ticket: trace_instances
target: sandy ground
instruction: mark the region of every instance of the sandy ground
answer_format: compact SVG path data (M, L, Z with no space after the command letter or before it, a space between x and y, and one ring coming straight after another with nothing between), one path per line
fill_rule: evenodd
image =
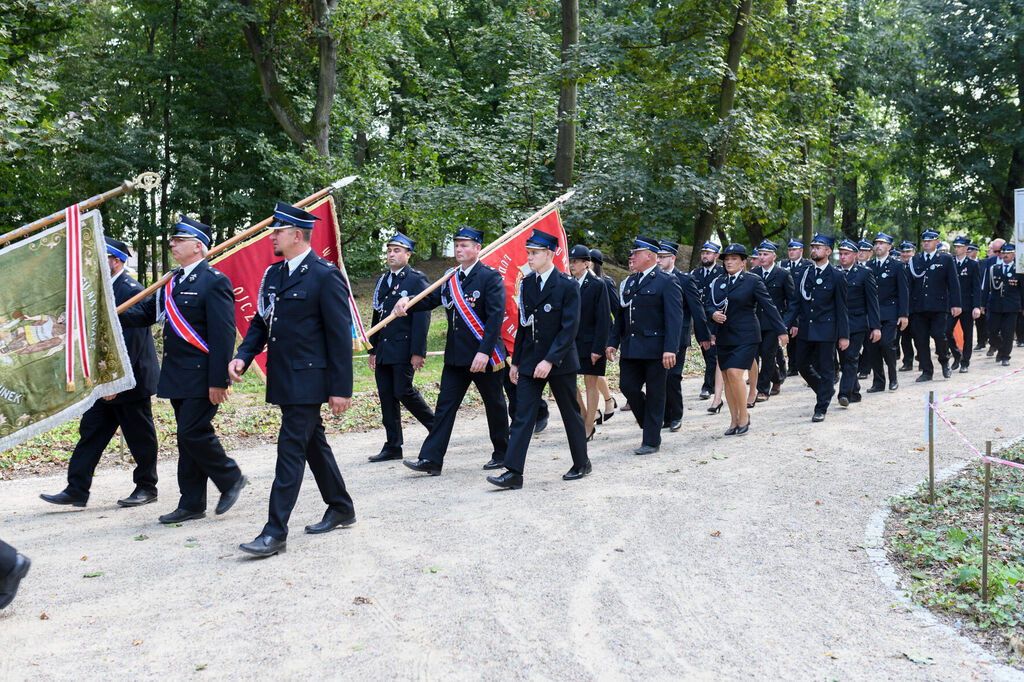
M467 413L458 424L441 478L422 477L394 462L372 465L365 456L378 452L382 431L336 437L331 440L360 516L356 526L321 536L305 535L301 526L320 519L324 507L309 474L295 510L287 553L267 560L251 560L236 549L262 528L274 464L273 446L233 452L252 482L232 512L168 529L155 521L177 502L173 468L163 463L160 502L140 509L118 509L113 501L131 490L129 472L110 468L97 475L89 508L72 512L44 504L37 495L62 489L59 477L0 482L0 536L34 559L17 601L0 615L0 679L201 678L211 675L245 678L714 679L990 679L1005 673L958 639L914 616L879 579L864 549L865 525L886 497L927 475L927 455L922 446L927 386L944 395L1003 373L990 359L978 358L969 374L920 385L906 372L899 392L873 395L845 410L834 404L824 424L811 424L813 394L792 378L779 396L753 409L751 433L743 438L722 437L729 417L707 415L696 379L683 382L687 409L683 431L665 434L661 453L643 459L629 454L641 435L628 413L619 412L592 441L593 476L569 484L560 478L570 463L559 419L533 442L522 491L500 491L488 484L480 467L489 455L484 416ZM948 413L973 440L1010 438L1020 430L1020 375L948 404ZM937 469L968 457L965 448L941 425ZM417 426L407 429L406 457L414 455L425 432ZM934 665L915 664L906 655L933 657Z

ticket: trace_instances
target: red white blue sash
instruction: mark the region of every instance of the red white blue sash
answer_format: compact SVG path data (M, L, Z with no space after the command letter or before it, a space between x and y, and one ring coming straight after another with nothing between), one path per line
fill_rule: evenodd
M164 287L164 305L166 313L166 320L177 335L191 345L209 354L209 349L207 344L195 331L180 312L173 298L174 281L176 277L172 277Z
M75 390L74 349L78 345L84 379L87 385L92 385L90 370L84 308L84 296L82 280L82 240L80 207L76 204L65 209L66 231L66 289L65 312L66 323L65 356L66 388L69 393Z
M456 271L458 269L452 269L453 274L448 281L449 289L452 294L452 302L467 326L479 342L483 337L484 325L472 307L470 307L464 296ZM490 358L491 367L500 365L505 361L503 349L500 343L495 346Z

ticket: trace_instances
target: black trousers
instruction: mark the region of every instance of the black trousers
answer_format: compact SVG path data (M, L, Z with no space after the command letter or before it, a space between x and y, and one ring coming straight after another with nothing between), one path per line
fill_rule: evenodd
M988 338L988 323L986 314L982 314L978 318L974 320L976 335L977 345L982 346L985 344Z
M381 408L382 420L386 434L384 452L401 454L403 442L402 426L400 405L404 405L415 418L429 431L433 422L433 412L413 385L414 370L411 363L376 365L375 376Z
M136 489L157 493L157 462L158 444L151 408L151 397L146 398L119 404L100 399L82 415L79 425L79 439L69 461L66 492L73 497L87 502L94 473L102 454L119 426L136 464L133 476Z
M832 341L805 341L800 357L799 374L809 385L816 395L815 412L827 413L831 398L834 393L834 383L836 342Z
M17 553L15 549L10 545L0 540L0 577L6 578L10 573L16 563Z
M549 375L545 380L520 375L517 390L517 405L511 428L504 464L506 468L519 474L523 473L526 456L533 435L538 413L537 406L545 386L548 385L562 418L574 467L582 468L588 460L585 429L576 396L576 374Z
M633 415L643 431L643 445L660 446L661 440L661 430L664 420L666 395L665 391L667 370L663 366L661 359L631 359L621 358L620 363L620 388L628 401Z
M237 482L241 473L235 461L227 456L212 426L212 420L219 408L206 398L187 398L183 399L170 399L177 425L177 444L179 455L177 472L180 495L179 508L196 512L205 511L207 504L207 481L211 479L221 493L226 492Z
M998 340L996 360L1009 359L1014 345L1014 335L1017 319L1022 317L1021 312L995 313L989 312L989 325L990 337Z
M867 331L850 332L849 344L845 351L839 351L841 374L838 394L848 398L860 394L861 390L858 378L861 356L864 342L867 337Z
M886 379L885 370L888 369L889 382L897 380L896 355L898 325L896 320L881 321L881 337L878 343L868 342L865 353L873 374L873 387L881 388L886 386Z
M508 414L502 384L503 376L508 373L504 370L473 373L468 366L458 366L445 364L442 373L438 398L434 413L433 427L421 446L419 457L441 465L448 447L456 416L471 382L477 387L484 404L493 451L492 457L499 461L504 459L508 441Z
M951 353L954 358L960 360L962 366L968 367L972 356L974 342L973 337L974 328L972 315L973 309L964 309L961 315L954 317L950 314L947 324L946 340ZM959 320L963 336L963 350L957 346L954 334L954 328Z
M927 376L931 376L935 370L929 345L929 339L934 340L936 352L940 365L945 366L949 359L949 352L946 340L946 329L950 313L946 312L916 312L912 319L912 328L917 357L922 373Z
M517 386L511 382L507 368L503 373L502 383L507 400L508 414L510 422L514 419L517 408ZM542 396L537 405L536 421L538 421L549 418L550 414L549 408L547 403Z
M899 348L901 355L903 364L907 366L913 366L915 354L914 347L914 324L917 314L913 314L909 316L908 327L898 333Z
M280 539L286 538L288 531L288 521L299 494L307 462L315 479L323 500L329 508L344 514L354 514L353 502L347 491L332 451L326 439L321 414L321 404L306 405L281 405L282 418L278 441L275 477L270 496L268 520L262 533Z
M684 405L681 387L682 374L670 370L666 374L665 405L664 411L663 426L668 426L671 422L682 419L684 412Z
M1018 316L1016 324L1016 339L1018 343L1024 343L1024 316Z
M759 371L756 384L757 392L769 395L772 383L781 381L780 377L785 376L784 372L780 375L780 370L777 363L777 358L780 347L778 335L771 332L763 332L759 352Z
M780 344L776 352L776 375L777 379L773 379L775 382L780 384L784 382L788 372L785 350ZM792 344L792 339L788 342Z
M715 388L715 377L717 365L717 348L713 345L706 350L702 349L702 353L706 366L702 388L702 392L713 393Z

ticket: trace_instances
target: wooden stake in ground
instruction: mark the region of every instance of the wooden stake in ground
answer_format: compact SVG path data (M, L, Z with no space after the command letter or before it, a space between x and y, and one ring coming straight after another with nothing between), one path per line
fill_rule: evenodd
M989 528L990 494L990 480L991 464L987 459L991 457L991 441L986 441L985 481L984 496L983 533L982 562L982 580L981 593L983 602L988 604L988 550Z
M934 462L934 411L933 407L934 401L934 391L929 391L928 398L928 418L927 422L928 434L929 468L929 495L930 503L934 508L935 502L935 485Z

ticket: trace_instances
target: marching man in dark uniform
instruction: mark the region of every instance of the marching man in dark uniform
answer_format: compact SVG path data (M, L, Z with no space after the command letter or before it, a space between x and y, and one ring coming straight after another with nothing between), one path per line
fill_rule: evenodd
M951 316L947 328L947 341L954 359L951 370L958 370L962 373L968 372L973 350L973 341L974 321L981 317L982 297L982 273L979 264L967 256L970 243L969 237L957 236L953 241L956 269L959 279L961 298L961 314L955 317ZM963 337L963 350L957 347L954 335L954 328L959 320Z
M813 262L809 259L804 257L804 245L802 241L795 239L788 241L787 250L787 258L779 262L779 266L790 273L794 283L794 292L796 283L799 282L803 269L807 267L813 267ZM803 339L791 339L784 354L788 357L788 370L783 370L784 376L796 376L803 354L804 346ZM784 316L787 312L780 308L780 312ZM779 363L784 367L786 363L783 361ZM782 348L778 352L782 357ZM774 387L770 395L775 393Z
M918 359L922 372L916 381L920 382L932 380L934 366L929 345L929 338L934 340L936 352L944 378L952 376L949 364L949 350L946 341L946 331L949 315L959 316L963 310L960 306L961 294L954 260L949 254L937 252L939 233L929 228L922 233L922 253L916 254L907 265L911 278L911 310L913 317L911 322Z
M393 311L399 317L420 311L428 311L442 304L447 309L448 325L444 363L432 429L423 443L416 461L403 460L404 465L416 471L436 476L440 475L456 417L470 383L475 384L483 400L493 452L491 459L484 466L485 470L503 467L508 440L508 412L502 385L505 363L505 349L500 333L505 311L505 288L501 275L494 269L478 261L484 233L474 228L462 227L454 234L455 256L459 266L443 286L437 288L414 306L409 307L409 298L403 297L396 302Z
M813 266L813 262L809 259L804 257L804 243L798 240L794 239L788 242L787 249L787 253L788 257L779 262L779 266L790 271L793 276L795 281L799 275L797 271L809 266Z
M757 393L756 402L763 402L769 399L769 394L778 394L786 375L786 368L777 334L773 327L770 313L762 306L757 306L757 314L761 332L761 340L759 350L760 365L757 381ZM776 265L777 246L769 240L764 240L758 247L758 256L759 264L750 269L751 274L762 279L780 315L785 315L795 294L795 286L793 278L788 270Z
M636 236L629 260L631 274L620 286L620 311L606 350L607 359L614 362L617 348L621 345L620 386L632 409L632 413L643 431L642 444L633 453L639 455L653 454L660 449L662 424L664 419L666 374L676 364L680 341L679 336L682 324L682 293L676 278L659 269L657 265L658 241L648 237Z
M269 503L269 518L257 539L239 546L242 551L258 556L269 556L285 551L289 517L294 507L308 463L327 508L321 522L305 527L306 533L317 534L355 523L354 507L326 438L320 408L326 402L335 416L351 407L352 381L351 315L348 303L348 290L338 268L313 252L309 244L317 216L279 201L269 228L275 255L286 258L266 268L258 298L259 314L254 317L244 339L228 369L233 380L238 382L256 355L267 349L267 373L266 400L281 407L281 424L278 438L276 470Z
M1004 366L1008 366L1014 342L1014 328L1024 309L1024 275L1016 274L1015 261L1015 245L1011 242L1007 242L1001 246L1000 255L1002 262L991 265L986 278L988 285L988 298L985 313L989 316L989 333L999 340L998 354L995 359Z
M526 454L533 436L538 404L545 385L549 386L563 420L573 465L562 479L575 480L591 473L592 467L587 454L586 435L576 395L576 374L580 367L575 342L580 316L580 288L573 278L557 270L552 262L558 247L558 238L535 228L526 243L530 273L522 280L519 307L520 319L510 366L510 378L517 386L517 406L511 429L504 465L507 471L499 476L488 476L487 480L500 488L521 489ZM595 282L594 286L603 288L603 284Z
M14 599L21 580L26 576L31 564L28 558L20 554L10 545L0 540L0 609L6 608Z
M433 422L433 413L413 384L414 372L423 368L426 356L427 335L431 316L430 311L421 311L394 321L368 339L373 346L369 351L369 367L374 370L387 442L379 453L368 458L372 462L402 459L403 440L400 405L404 405L429 432ZM387 242L387 257L389 270L380 276L374 292L372 326L389 315L395 303L402 297L417 295L430 285L425 274L410 267L408 263L416 243L400 231Z
M913 340L913 323L914 315L912 306L908 306L908 326L898 332L898 357L902 356L902 363L898 371L912 371L914 367L915 350ZM904 240L900 245L899 257L905 270L908 284L908 298L910 289L910 278L909 262L916 253L916 247L912 242Z
M702 247L700 253L701 265L691 270L690 274L693 279L699 294L702 306L706 305L707 290L713 280L724 272L723 266L718 263L720 250L720 246L708 240ZM717 350L712 344L706 349L702 347L702 354L706 365L702 387L699 398L703 400L709 399L715 390L715 380L717 365Z
M599 391L598 380L604 377L606 366L605 351L611 324L609 293L606 283L589 269L591 262L590 250L584 245L578 244L570 248L569 257L570 273L580 289L580 319L574 346L580 367L579 372L584 378L585 400L580 402L588 441L594 436L595 420L598 411Z
M119 315L123 326L147 327L159 321L163 322L163 359L156 395L170 399L177 425L179 505L173 512L159 517L160 523L171 524L204 517L207 504L207 481L211 479L222 494L215 509L217 514L226 513L236 502L247 481L234 460L227 456L211 424L221 402L227 400L230 381L227 370L235 342L234 301L232 286L228 278L208 264L206 254L212 241L211 227L182 215L170 239L171 255L181 267L157 294L131 307Z
M986 309L990 288L988 280L992 265L996 265L1001 263L1000 251L1005 243L1004 239L998 238L990 241L987 250L987 256L979 261L979 265L982 275L982 292L983 298L982 307ZM1000 345L997 330L986 324L987 330L986 340L990 346L985 356L992 357ZM982 318L987 319L987 315L983 314Z
M886 390L886 368L889 376L888 388L891 392L898 389L896 361L896 348L898 331L906 329L908 324L909 304L909 276L906 267L891 252L893 237L879 231L874 240L875 258L867 262L875 277L881 327L880 340L868 343L866 351L873 374L873 385L867 389L868 394Z
M684 409L681 382L687 351L690 345L691 327L702 350L709 350L711 336L701 298L696 285L691 275L676 269L676 260L678 253L678 244L661 239L658 256L658 264L661 269L677 278L682 294L683 306L680 336L680 346L677 354L676 363L667 373L665 413L663 427L675 432L681 428Z
M840 265L846 278L847 296L847 308L849 324L849 343L846 349L840 351L841 369L838 398L839 405L844 406L861 401L860 385L858 379L861 351L866 341L875 344L881 339L881 328L876 280L871 270L857 262L859 255L859 244L847 239L839 244Z
M590 252L592 272L605 284L608 291L608 298L610 309L610 327L615 324L615 316L618 311L618 287L613 278L603 273L603 254L599 249L593 248ZM611 393L606 377L602 375L597 377L597 386L605 402L603 413L597 417L595 423L600 424L609 420L614 416L616 408L618 408L617 402Z
M974 319L975 329L975 339L976 343L973 350L984 350L987 339L987 333L986 316L981 314ZM984 296L985 289L984 276L985 275L984 268L979 258L979 245L970 243L967 248L967 259L977 263L979 274L982 280L980 287L981 296ZM985 304L984 298L980 298L974 302L976 307L983 308Z
M812 422L824 421L834 390L835 357L836 347L842 353L850 344L846 278L828 263L835 240L826 235L816 234L811 243L812 266L803 269L796 283L796 295L790 307L787 322L791 338L804 338L806 353L801 356L800 374L816 394L816 403Z
M69 462L66 489L54 495L42 494L41 499L54 504L86 507L94 471L104 450L119 426L136 464L134 475L135 490L126 498L117 501L121 507L132 507L147 504L157 500L157 464L158 442L152 415L151 396L156 392L159 370L153 338L149 329L123 327L122 332L137 386L129 390L97 401L82 415L79 426L80 437ZM121 241L105 236L108 261L115 303L119 305L143 290L141 285L125 271L125 264L131 255L128 247Z

